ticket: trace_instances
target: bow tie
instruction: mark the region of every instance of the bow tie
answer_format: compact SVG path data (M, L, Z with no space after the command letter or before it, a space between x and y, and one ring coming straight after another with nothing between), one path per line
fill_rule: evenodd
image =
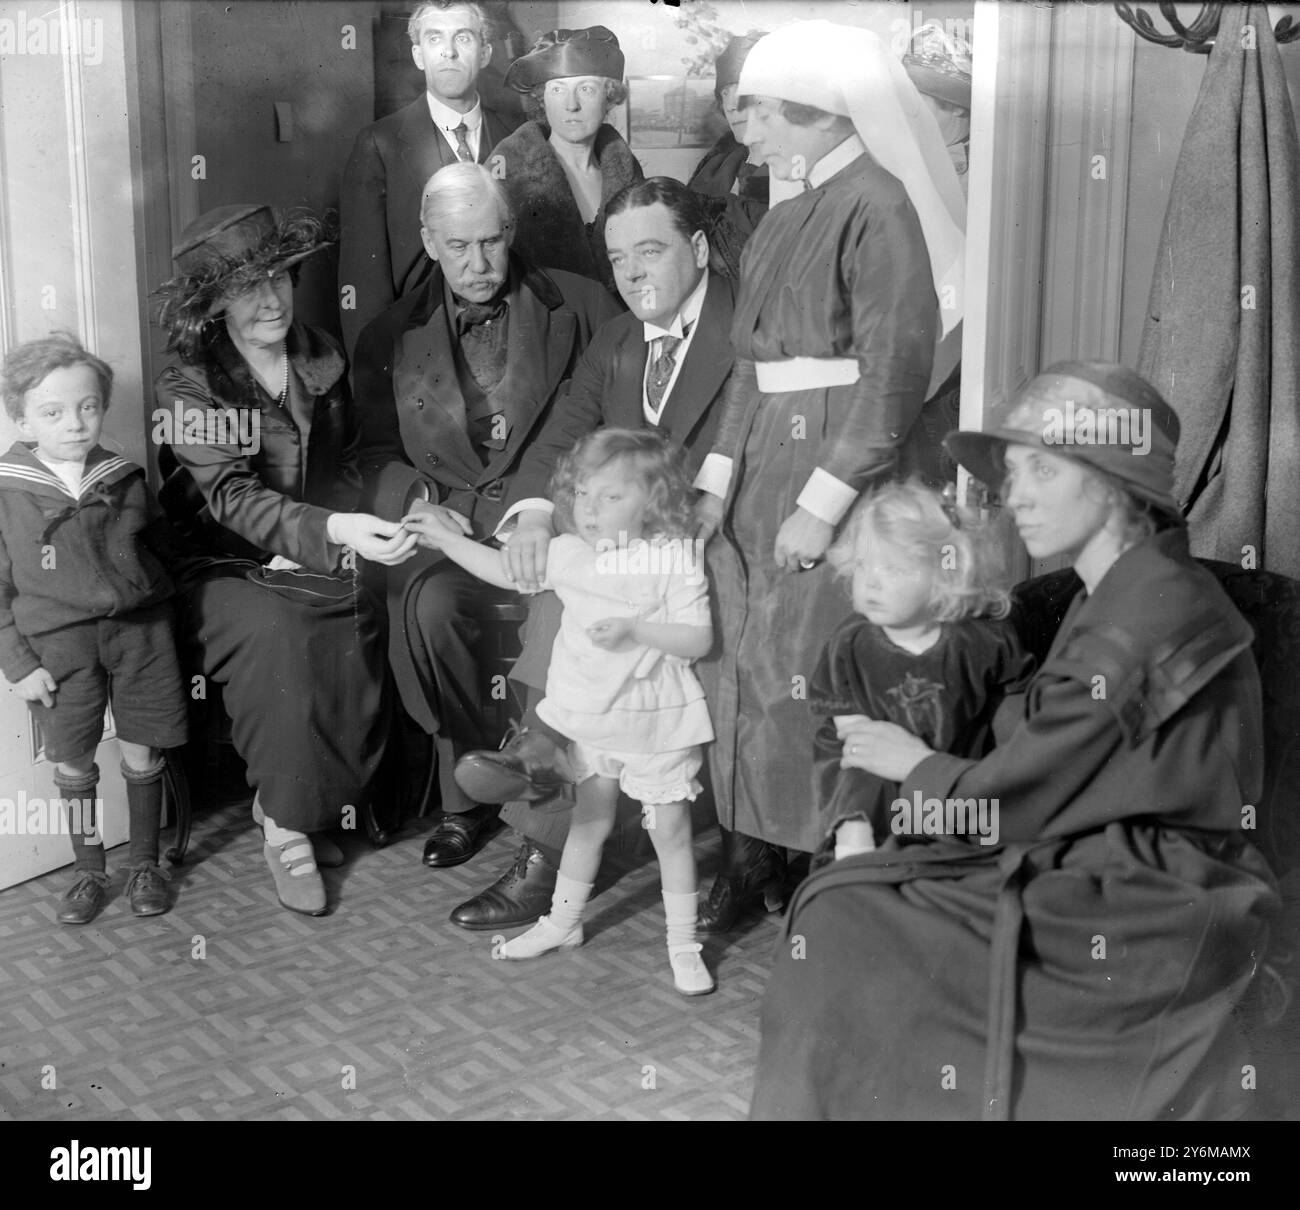
M463 334L473 328L500 318L506 312L506 299L498 298L488 303L482 304L472 302L462 303L457 299L459 308L456 318L456 329L458 334Z

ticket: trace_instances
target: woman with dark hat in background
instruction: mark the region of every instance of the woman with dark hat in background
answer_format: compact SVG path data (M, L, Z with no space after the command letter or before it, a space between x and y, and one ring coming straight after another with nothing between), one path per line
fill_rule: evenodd
M950 38L937 20L920 26L913 36L909 51L901 58L905 70L935 118L963 190L968 191L969 147L972 87L972 65L969 47Z
M706 207L711 216L710 242L714 249L732 269L731 275L737 278L739 257L745 243L768 209L769 193L769 176L766 164L754 158L749 147L743 141L746 119L745 110L738 105L738 83L741 69L750 50L765 35L761 30L732 38L715 62L715 100L730 127L700 161L688 182L688 188L712 200Z
M805 698L825 642L844 616L843 598L823 557L860 492L895 472L931 377L937 338L960 322L964 202L936 128L898 62L868 30L814 21L794 24L758 40L741 69L739 88L748 105L744 140L777 178L810 186L771 210L745 246L732 335L737 360L711 458L730 484L725 523L709 549L722 629L717 690L710 702L717 736L710 765L724 844L724 866L700 915L704 931L728 931L748 902L779 902L784 872L780 849L811 854L821 841L810 788L816 727ZM722 516L723 502L713 496L705 527Z
M163 505L191 552L180 566L177 606L183 649L191 646L204 674L221 685L235 743L255 792L253 814L264 828L264 852L281 904L293 911L320 916L328 906L317 863L339 864L339 851L322 838L313 843L307 834L354 823L344 815L361 811L384 749L386 723L385 662L377 619L355 576L356 556L391 564L410 557L415 541L396 524L353 511L361 489L356 457L358 432L340 351L328 334L293 320L293 291L298 263L328 245L321 223L306 213L278 220L266 206L236 205L211 210L186 228L173 252L178 273L160 288L160 318L179 363L161 372L154 387L162 432Z
M609 109L625 100L624 57L614 33L600 25L578 30L559 29L539 36L531 52L512 63L505 82L525 95L525 108L532 118L496 146L490 165L501 177L516 216L515 251L537 266L566 270L601 282L619 298L604 244L605 205L620 190L643 179L642 169L621 135L603 120Z
M760 1118L1220 1119L1245 1115L1254 1096L1234 1013L1267 941L1266 919L1278 906L1272 874L1250 840L1262 789L1261 683L1250 651L1253 634L1211 573L1189 558L1187 529L1172 493L1178 416L1146 381L1118 364L1063 362L1034 378L988 432L957 432L947 438L953 457L1001 495L1032 557L1069 556L1082 584L1025 696L1009 698L997 722L1000 744L979 762L935 752L899 726L863 720L844 730L844 763L902 783L889 844L815 874L798 890L786 925L806 940L796 963L782 946L766 992L753 1115ZM993 844L972 834L949 804L991 805Z

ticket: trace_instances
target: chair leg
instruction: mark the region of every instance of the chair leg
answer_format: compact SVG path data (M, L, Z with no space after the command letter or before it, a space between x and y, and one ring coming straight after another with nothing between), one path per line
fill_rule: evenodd
M192 807L187 777L178 750L167 750L164 756L163 795L169 821L175 828L175 841L165 854L169 862L175 865L182 864L188 847L192 824Z

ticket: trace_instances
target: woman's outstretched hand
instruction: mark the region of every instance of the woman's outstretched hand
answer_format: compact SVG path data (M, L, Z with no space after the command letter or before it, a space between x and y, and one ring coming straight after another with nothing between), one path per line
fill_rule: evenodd
M416 538L399 523L385 521L373 515L361 513L332 513L327 524L327 535L331 541L349 547L366 560L387 565L401 564L415 552Z
M835 723L838 736L843 744L841 767L861 769L880 777L899 782L905 781L919 763L934 752L922 740L896 724L872 720L857 715L836 717Z

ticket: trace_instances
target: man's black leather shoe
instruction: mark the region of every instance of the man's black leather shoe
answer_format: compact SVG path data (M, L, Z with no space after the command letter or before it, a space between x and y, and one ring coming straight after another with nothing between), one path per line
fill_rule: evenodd
M465 863L477 852L496 829L498 812L495 806L478 806L469 812L458 814L443 814L425 844L422 859L424 864L432 868L445 868Z
M453 909L449 918L452 923L469 930L485 930L520 926L533 923L549 910L555 887L557 868L536 845L526 841L521 847L510 870L484 892Z

